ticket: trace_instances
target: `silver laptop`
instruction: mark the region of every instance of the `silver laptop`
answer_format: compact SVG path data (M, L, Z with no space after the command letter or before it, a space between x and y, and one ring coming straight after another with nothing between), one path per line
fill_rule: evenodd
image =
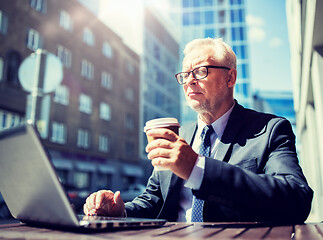
M13 217L27 224L39 225L51 227L61 227L91 229L146 227L160 226L166 223L166 220L158 219L128 218L116 218L89 216L81 216L76 214L71 206L66 193L57 176L48 154L42 143L38 133L33 125L26 123L21 126L1 131L0 134L0 191Z

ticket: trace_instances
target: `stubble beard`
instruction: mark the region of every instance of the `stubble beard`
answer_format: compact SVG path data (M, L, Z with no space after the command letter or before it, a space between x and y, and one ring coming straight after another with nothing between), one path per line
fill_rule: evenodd
M191 109L192 109L199 114L204 114L202 113L209 112L210 110L210 102L207 100L204 101L199 103L193 104L195 103L189 102L189 105Z

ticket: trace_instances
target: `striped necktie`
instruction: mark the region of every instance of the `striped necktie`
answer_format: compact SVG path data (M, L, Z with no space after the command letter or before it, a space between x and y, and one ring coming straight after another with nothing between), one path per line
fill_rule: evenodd
M208 125L203 128L201 135L201 146L198 154L208 157L210 156L211 148L211 143L210 136L214 131L212 125ZM193 194L192 209L191 222L203 222L203 212L204 200L196 198Z

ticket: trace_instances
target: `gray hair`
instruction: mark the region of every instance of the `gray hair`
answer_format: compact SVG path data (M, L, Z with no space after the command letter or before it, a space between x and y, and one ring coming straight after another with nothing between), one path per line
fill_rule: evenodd
M195 49L198 48L209 48L210 50L210 59L214 61L220 61L227 66L227 67L236 69L237 61L237 60L236 56L231 47L222 40L222 38L207 38L203 39L197 39L193 40L186 45L184 51L183 50L184 56L185 56Z

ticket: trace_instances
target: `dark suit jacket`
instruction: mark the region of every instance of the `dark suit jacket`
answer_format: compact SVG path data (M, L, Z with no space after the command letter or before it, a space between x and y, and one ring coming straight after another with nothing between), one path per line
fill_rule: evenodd
M261 113L244 108L236 102L221 139L215 159L206 158L204 175L200 189L192 193L199 198L205 200L204 209L204 221L262 221L278 223L297 223L305 221L310 211L313 193L308 185L299 165L295 147L295 138L289 120L272 115ZM180 193L183 184L181 179L169 171L154 171L148 181L146 192L125 205L128 216L156 218L162 218L172 221L176 221L178 216ZM180 135L191 145L197 128L197 123L180 127Z

